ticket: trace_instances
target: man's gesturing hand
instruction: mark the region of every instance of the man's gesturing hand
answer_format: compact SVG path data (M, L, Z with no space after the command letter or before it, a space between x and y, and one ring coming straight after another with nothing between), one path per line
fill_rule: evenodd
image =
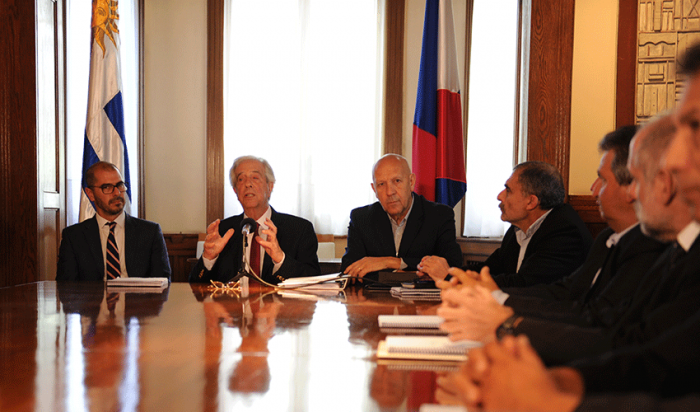
M225 233L223 237L219 234L219 229L220 219L217 219L208 226L202 256L207 259L211 260L216 259L234 233L234 229L230 229Z

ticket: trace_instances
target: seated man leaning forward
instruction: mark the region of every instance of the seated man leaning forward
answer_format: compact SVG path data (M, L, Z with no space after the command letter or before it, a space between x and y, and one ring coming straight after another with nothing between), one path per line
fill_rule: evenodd
M341 271L352 276L363 277L369 273L384 270L416 270L421 258L427 255L436 255L446 260L450 266L460 266L462 261L461 249L456 242L456 230L453 210L447 206L430 202L422 196L413 193L415 182L415 175L411 171L405 158L396 154L386 154L374 164L372 187L379 201L373 204L355 209L351 212L346 251L342 259Z
M101 161L94 164L85 172L86 194L93 204L96 215L82 222L68 227L63 230L56 276L56 281L102 281L109 278L124 277L170 277L171 273L165 242L159 224L133 217L124 212L125 196L128 190L117 167L110 163Z
M239 201L244 210L243 214L212 222L208 227L202 256L192 270L189 277L190 282L228 281L237 275L242 261L241 257L243 241L240 226L243 219L248 218L254 219L260 228L249 233L245 253L254 272L267 283L276 284L288 278L319 275L320 271L317 255L318 242L313 226L309 221L295 216L279 213L269 206L269 200L275 181L274 173L266 160L251 156L242 156L235 160L230 171L230 180Z
M570 205L564 203L565 192L562 178L558 170L553 166L543 162L529 161L517 165L498 197L502 220L512 224L502 239L501 247L492 253L483 265L489 268L494 280L499 287L527 286L550 283L570 274L584 262L592 242L591 234L578 215ZM428 256L421 263L418 268L436 280L443 280L447 275L448 263L438 257ZM479 271L480 267L468 268Z

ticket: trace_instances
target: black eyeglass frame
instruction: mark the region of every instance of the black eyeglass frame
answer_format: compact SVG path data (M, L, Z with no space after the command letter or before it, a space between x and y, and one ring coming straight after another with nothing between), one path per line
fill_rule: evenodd
M117 185L109 184L104 184L100 186L87 186L94 189L95 188L100 188L103 194L109 194L113 193L114 189L115 188L116 188L122 193L124 193L128 191L128 187L125 182L121 181L116 184Z

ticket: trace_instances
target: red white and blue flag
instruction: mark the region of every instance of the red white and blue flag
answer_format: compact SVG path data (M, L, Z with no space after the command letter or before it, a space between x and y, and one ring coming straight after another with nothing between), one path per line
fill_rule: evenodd
M454 207L466 194L466 178L462 126L462 116L459 80L451 0L426 0L426 6L422 50L413 132L412 168L417 177L415 191L428 199Z
M120 44L119 33L116 22L119 18L116 2L101 0L93 0L91 57L89 83L87 117L84 142L82 187L79 220L82 221L93 216L95 211L85 192L86 184L85 173L90 166L99 161L106 161L112 163L118 167L128 188L125 198L125 211L129 212L131 192L129 164L124 129L124 116L121 90L122 90L119 48Z

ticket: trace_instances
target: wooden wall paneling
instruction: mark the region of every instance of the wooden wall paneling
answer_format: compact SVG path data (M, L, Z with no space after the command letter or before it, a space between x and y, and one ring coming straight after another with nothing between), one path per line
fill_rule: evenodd
M37 280L37 247L38 243L37 222L37 192L36 85L35 66L36 62L35 35L35 2L23 0L0 0L0 76L0 287L8 286Z
M384 104L384 130L383 143L384 153L392 153L403 154L403 91L404 79L403 72L405 0L390 0L386 2L385 35Z
M638 0L619 0L618 29L617 61L616 99L615 128L635 124L635 119L636 71L637 53L637 34L638 26L637 22L638 10Z
M593 237L596 237L604 228L608 226L604 219L600 215L599 209L594 196L588 195L569 195L569 203L579 215L590 231Z
M183 234L164 234L167 250L172 272L171 279L174 282L187 282L189 274L193 264L191 260L195 258L196 254L196 250L199 234Z
M206 196L207 224L219 218L223 218L224 208L224 167L223 163L224 135L224 122L223 89L224 81L223 64L224 0L208 0L207 15L208 38L207 43L207 117L206 180Z
M531 0L531 27L528 95L527 160L546 161L556 166L562 174L568 194L571 108L571 87L573 56L574 12L574 0Z

